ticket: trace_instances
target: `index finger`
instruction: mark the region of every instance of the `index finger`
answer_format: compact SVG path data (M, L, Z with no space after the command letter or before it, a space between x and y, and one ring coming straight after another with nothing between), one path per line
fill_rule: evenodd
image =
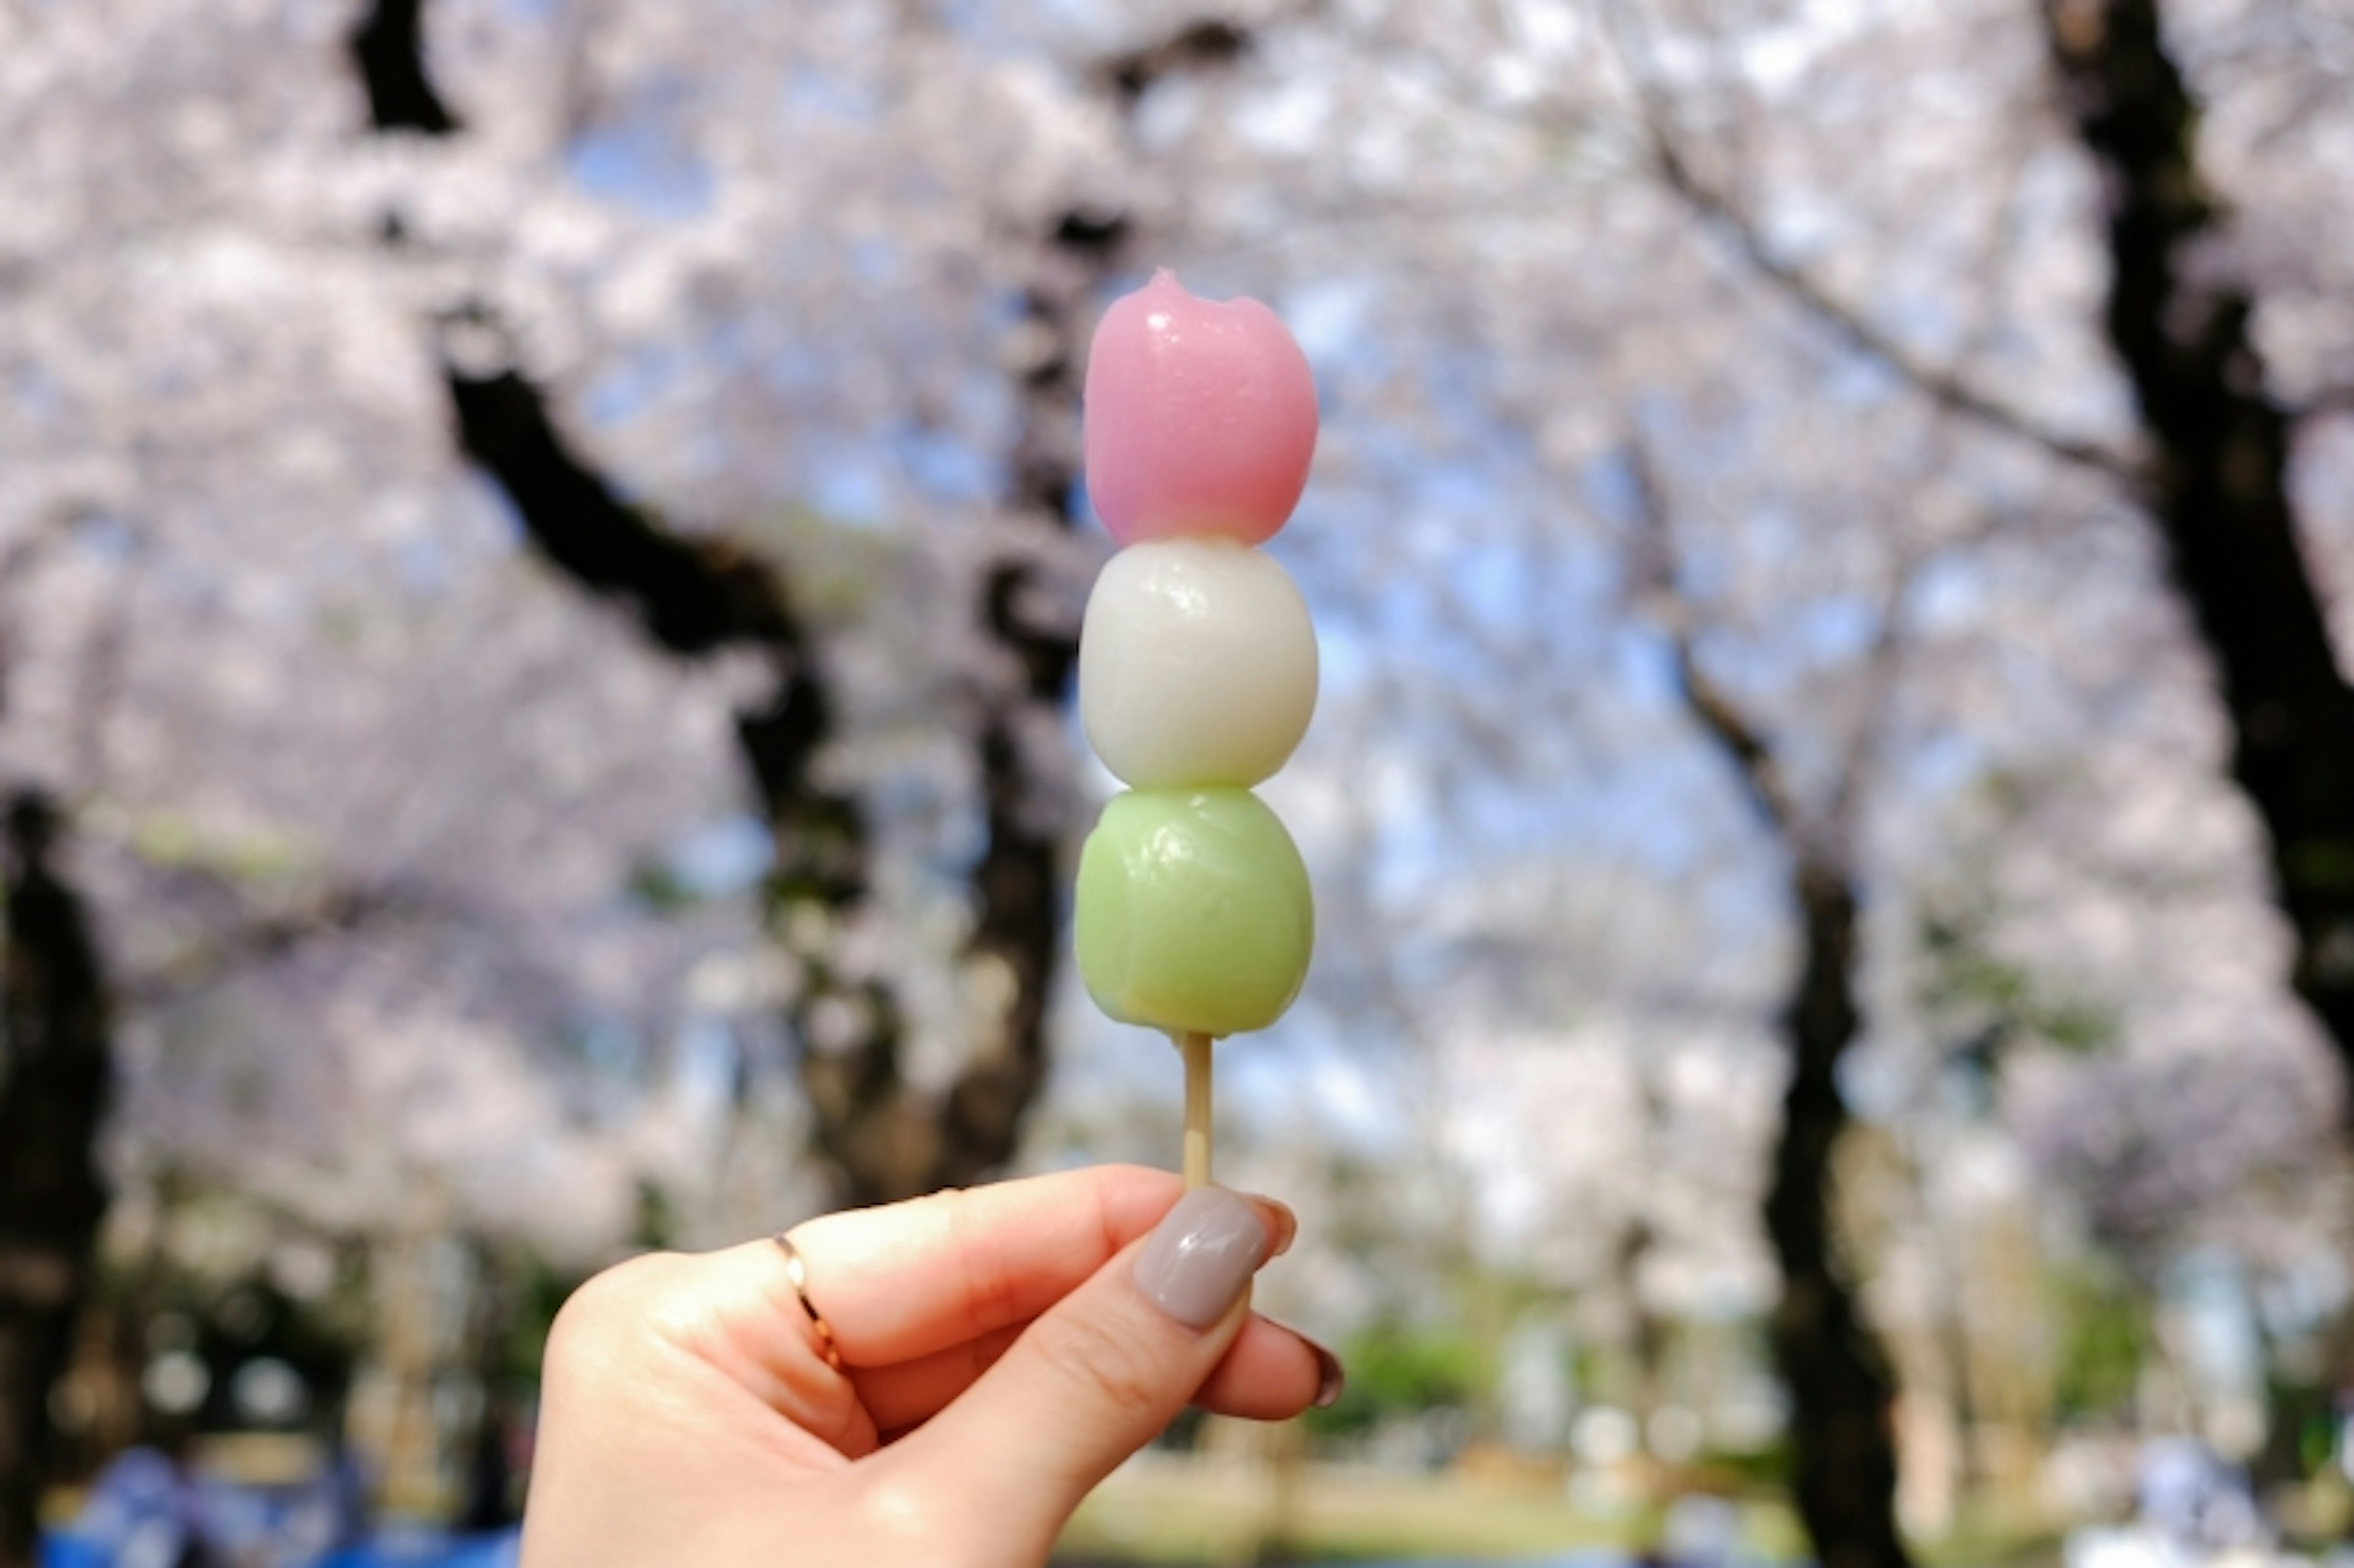
M1182 1192L1174 1173L1135 1166L1103 1166L940 1193L888 1206L821 1216L792 1229L790 1239L802 1258L809 1298L827 1320L844 1362L855 1366L885 1365L926 1355L1034 1318L1062 1298L1168 1213ZM1283 1205L1254 1198L1269 1227L1273 1251L1288 1246L1296 1222Z

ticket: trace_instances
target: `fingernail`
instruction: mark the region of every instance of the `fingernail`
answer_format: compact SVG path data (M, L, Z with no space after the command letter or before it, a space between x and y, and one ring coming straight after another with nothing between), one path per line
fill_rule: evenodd
M1139 1288L1170 1317L1193 1329L1207 1329L1225 1316L1268 1254L1267 1231L1257 1209L1246 1200L1221 1187L1202 1187L1186 1193L1157 1226L1135 1261L1132 1276Z
M1249 1199L1275 1226L1275 1239L1268 1252L1268 1258L1282 1256L1289 1250L1297 1235L1299 1225L1297 1216L1289 1207L1278 1200L1260 1194L1248 1194Z
M1346 1388L1346 1371L1337 1356L1316 1340L1300 1336L1315 1357L1319 1367L1320 1378L1317 1393L1312 1402L1313 1409L1326 1409L1337 1403Z
M1313 1338L1292 1325L1269 1319L1269 1322L1289 1333L1310 1351L1319 1369L1319 1384L1312 1404L1317 1409L1329 1408L1341 1398L1346 1384L1345 1369L1337 1355Z

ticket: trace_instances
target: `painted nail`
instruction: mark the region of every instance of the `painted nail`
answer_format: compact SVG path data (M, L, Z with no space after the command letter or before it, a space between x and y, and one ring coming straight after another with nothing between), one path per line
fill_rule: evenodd
M1140 1290L1170 1317L1194 1330L1210 1328L1226 1315L1268 1253L1267 1230L1257 1208L1246 1200L1220 1187L1204 1187L1186 1193L1156 1228L1133 1264L1132 1277Z
M1302 1339L1316 1358L1320 1375L1318 1389L1312 1403L1313 1407L1320 1410L1330 1408L1341 1397L1346 1386L1346 1371L1337 1355L1315 1340L1303 1335Z
M1268 1318L1267 1322L1291 1335L1310 1351L1319 1369L1319 1384L1311 1405L1318 1409L1329 1408L1339 1400L1345 1389L1346 1380L1345 1369L1337 1355L1313 1338L1295 1327Z

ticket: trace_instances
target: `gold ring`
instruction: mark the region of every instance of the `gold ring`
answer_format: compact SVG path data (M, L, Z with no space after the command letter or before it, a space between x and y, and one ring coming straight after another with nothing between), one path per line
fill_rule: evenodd
M779 1230L771 1238L784 1254L788 1277L815 1332L819 1350L829 1368L840 1372L843 1366L833 1330L814 1305L808 1292L805 1268L802 1258L785 1233Z

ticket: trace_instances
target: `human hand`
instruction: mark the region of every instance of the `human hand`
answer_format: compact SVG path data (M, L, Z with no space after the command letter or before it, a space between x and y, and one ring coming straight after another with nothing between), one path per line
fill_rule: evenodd
M1211 1187L1182 1195L1172 1174L1107 1166L822 1217L790 1232L811 1306L832 1329L843 1365L833 1368L773 1239L706 1255L641 1256L595 1277L565 1305L546 1346L540 1433L522 1544L523 1568L615 1564L731 1568L756 1563L1037 1565L1085 1494L1192 1402L1220 1414L1281 1420L1339 1395L1341 1367L1327 1351L1246 1310L1247 1285L1259 1265L1288 1245L1296 1222L1282 1205Z

